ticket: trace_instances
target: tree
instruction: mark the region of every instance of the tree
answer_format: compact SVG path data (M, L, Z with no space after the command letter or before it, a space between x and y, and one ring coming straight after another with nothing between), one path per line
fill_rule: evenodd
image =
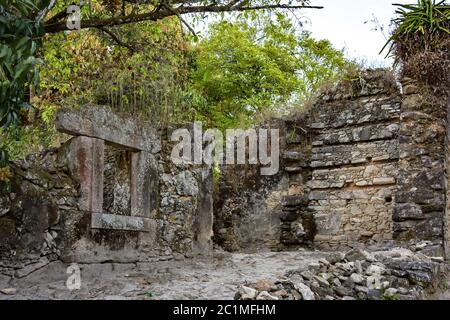
M38 57L43 35L47 33L55 33L74 29L67 20L72 18L70 9L74 1L38 0L0 0L0 127L17 124L21 110L29 108L30 87L38 93L39 87L39 79L38 66L41 61ZM169 17L178 17L181 23L192 29L181 16L188 13L198 14L232 12L245 12L257 10L289 10L305 8L322 8L309 5L309 0L301 0L284 2L280 0L185 0L91 0L80 6L81 21L79 29L95 28L105 33L118 44L122 46L128 45L115 33L110 28L114 26L129 24L146 21L156 21ZM5 152L0 151L0 162L6 162L7 156Z
M0 5L0 37L1 41L0 46L0 126L7 126L12 123L16 123L18 118L18 112L22 109L29 107L27 96L29 93L29 86L33 84L37 87L39 82L37 67L40 61L36 56L37 51L40 44L39 36L43 35L43 28L42 23L27 16L36 8L33 3L26 1L22 2L18 1L5 6L2 0L2 5Z
M243 22L234 23L222 22L212 26L210 36L200 43L197 49L196 69L193 73L193 86L204 95L208 102L208 108L201 111L217 125L225 127L233 126L241 122L247 123L261 120L256 117L265 113L283 113L290 110L292 106L308 98L320 85L341 73L347 64L342 52L334 49L328 41L324 40L319 41L312 38L308 32L297 32L286 17L278 14L276 22L268 18L263 25L251 26Z

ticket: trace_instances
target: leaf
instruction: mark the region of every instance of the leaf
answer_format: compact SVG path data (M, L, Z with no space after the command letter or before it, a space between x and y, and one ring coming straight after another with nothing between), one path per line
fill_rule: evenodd
M17 43L15 47L16 50L22 49L20 48L26 44L31 40L28 36L25 36L21 38Z

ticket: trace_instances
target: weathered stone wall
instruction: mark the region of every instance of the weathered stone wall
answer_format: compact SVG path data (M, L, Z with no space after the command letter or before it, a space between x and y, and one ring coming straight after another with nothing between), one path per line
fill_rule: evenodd
M413 239L432 240L441 242L443 237L443 228L445 200L444 184L445 168L445 121L446 111L445 98L441 99L431 92L422 91L408 80L405 80L401 112L401 127L399 133L399 159L398 187L395 196L396 202L393 214L395 238L401 240L409 240Z
M242 250L253 251L260 249L280 250L284 248L310 244L313 237L314 229L312 214L307 208L308 203L306 182L310 177L309 163L310 143L304 124L299 121L273 119L255 128L276 128L280 130L280 168L277 174L270 176L261 175L260 165L223 165L215 192L214 205L214 241L227 250L234 251Z
M344 82L322 94L315 105L298 116L276 122L283 131L281 152L281 171L275 177L262 177L256 167L251 166L224 168L216 194L215 213L215 241L229 250L257 247L276 249L308 244L331 245L344 245L358 243L380 243L393 240L400 242L430 240L436 247L436 254L442 254L443 229L443 223L448 217L444 215L444 170L445 106L441 106L443 100L426 98L425 92L417 92L417 87L405 85L401 95L400 87L390 73L384 70L372 70L361 74L359 80Z
M307 183L311 189L309 207L314 213L317 231L314 241L331 245L353 242L380 241L392 239L392 211L398 168L398 138L401 102L401 98L392 81L385 72L375 72L361 77L361 87L339 87L323 96L313 108L310 128L313 134L311 165L312 169L312 179Z
M57 161L58 155L56 150L50 150L38 155L32 155L23 160L15 162L10 168L13 174L11 179L10 192L0 194L0 273L9 276L22 277L34 271L59 258L62 253L61 239L63 218L72 211L77 209L78 192L76 184L71 177L67 169Z
M446 192L445 194L446 202L444 213L444 222L443 226L444 238L444 251L446 260L449 261L450 259L450 124L450 93L447 94L446 121L446 128L445 151L445 168L446 168L444 184Z
M223 165L220 169L220 176L216 185L214 200L214 241L225 249L231 251L243 250L248 251L254 251L260 249L277 249L280 242L280 219L281 203L283 196L287 194L289 183L287 176L281 169L277 175L263 176L260 172L260 165ZM284 140L285 132L284 123L279 120L260 125L262 127L272 127L280 130L280 140ZM281 144L280 149L284 149L285 145Z
M70 139L59 148L11 164L12 177L10 191L0 195L0 273L22 277L56 259L68 262L93 263L102 262L130 262L169 259L176 255L208 254L212 246L212 175L210 167L197 166L176 167L170 160L171 146L164 135L162 142L160 134L142 124L118 117L107 108L90 106L91 110L69 111L58 114L57 126L63 131L77 136Z
M131 182L131 153L126 150L121 150L109 145L105 145L104 166L103 206L103 212L120 215L131 215L131 194L130 190Z
M163 148L158 161L158 170L160 174L159 185L160 208L158 216L161 222L162 239L166 242L171 244L172 249L179 253L198 254L207 254L212 250L213 222L213 177L211 167L200 165L195 165L190 163L184 164L174 164L170 159L172 148L177 142L171 142L170 139L172 132L176 128L169 128L162 133Z

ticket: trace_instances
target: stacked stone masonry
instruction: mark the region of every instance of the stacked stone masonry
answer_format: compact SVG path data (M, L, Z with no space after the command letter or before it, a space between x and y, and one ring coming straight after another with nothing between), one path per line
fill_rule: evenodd
M330 100L319 103L314 107L320 109L320 115L312 118L314 122L309 126L313 135L311 160L312 178L307 184L310 188L309 200L309 209L313 211L317 229L317 233L314 239L316 243L338 244L349 242L365 242L371 239L380 241L392 239L392 215L393 201L398 169L398 137L401 102L400 93L383 91L377 87L376 94L372 95L368 92L345 99Z
M447 109L444 99L438 99L430 93L422 92L406 80L404 84L405 92L402 101L401 126L399 132L399 167L397 189L395 196L396 202L393 213L394 227L394 234L398 240L406 240L414 238L441 241L444 234L445 193L444 189L445 165L445 144L446 126L445 121Z
M68 139L60 148L33 155L11 164L12 177L9 191L0 195L0 274L22 278L54 261L86 263L116 262L121 263L145 262L170 259L175 255L209 254L212 247L212 172L210 167L189 165L177 166L170 159L171 145L167 138L171 134L157 132L150 126L118 116L107 107L88 106L80 110L64 110L58 113L56 125L59 130L74 136Z
M107 107L92 107L59 112L56 128L73 136L59 148L10 164L13 175L10 192L0 195L0 247L2 272L27 274L57 259L69 262L130 262L169 258L176 254L210 253L213 241L228 251L284 250L305 246L328 246L428 240L436 255L442 255L443 238L450 236L446 201L445 170L445 106L439 108L412 84L403 83L404 95L385 70L365 72L358 81L341 85L321 95L315 105L301 114L283 119L270 119L258 128L275 128L280 130L280 171L272 176L262 176L259 165L222 166L219 180L214 184L211 166L190 164L177 165L172 162L170 156L174 143L169 140L174 127L158 133L151 126L117 116Z
M444 213L445 196L444 187L445 165L445 118L446 106L440 106L410 83L398 84L390 73L383 70L373 70L363 73L357 81L343 83L320 95L314 106L296 116L291 116L277 123L283 129L280 171L275 179L258 175L257 169L253 171L237 167L224 168L217 193L220 197L220 203L215 206L215 240L227 249L249 248L253 243L264 243L267 232L271 233L271 248L290 248L302 245L344 245L418 241L424 240L431 241L436 245L436 252L441 255L444 234L450 234ZM253 199L261 195L272 201L254 203L244 199ZM242 225L250 225L254 231L249 239ZM234 180L240 182L233 193L226 192ZM269 212L270 223L257 217L263 212ZM233 210L228 206L223 203L233 203Z

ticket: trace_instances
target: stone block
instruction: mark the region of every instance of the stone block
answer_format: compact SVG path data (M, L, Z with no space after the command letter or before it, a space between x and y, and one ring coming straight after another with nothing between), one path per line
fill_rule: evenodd
M131 158L131 172L130 197L131 215L150 218L158 207L158 194L159 182L156 162L152 154L144 151L140 152L133 152Z
M149 231L151 228L151 219L131 216L117 215L101 213L92 213L91 222L91 227L94 229L122 230L135 231Z
M310 180L312 181L308 181L307 186L311 188L312 189L325 189L330 188L331 184L327 181L319 180Z
M337 235L341 227L342 222L341 215L337 213L333 212L332 213L326 214L318 214L314 215L315 223L316 223L317 233L319 235Z
M138 151L143 150L155 153L161 149L161 142L155 131L151 127L143 125L137 125L136 121L130 118L122 118L117 115L108 107L96 106L87 106L82 109L78 110L67 109L59 110L57 114L55 124L58 131L75 136L84 136L103 140L127 149Z
M308 203L308 196L306 195L291 195L289 196L283 196L282 201L282 205L285 206L306 206Z
M374 178L372 181L373 185L382 185L395 184L395 178L391 177L382 177L378 178Z
M104 157L104 141L99 139L81 136L70 139L65 156L68 160L70 170L75 179L79 182L80 188L79 209L83 211L94 212L103 212L103 189Z
M393 211L393 220L397 222L399 222L409 220L421 220L425 219L425 217L420 206L418 204L412 203L398 203L394 206Z

